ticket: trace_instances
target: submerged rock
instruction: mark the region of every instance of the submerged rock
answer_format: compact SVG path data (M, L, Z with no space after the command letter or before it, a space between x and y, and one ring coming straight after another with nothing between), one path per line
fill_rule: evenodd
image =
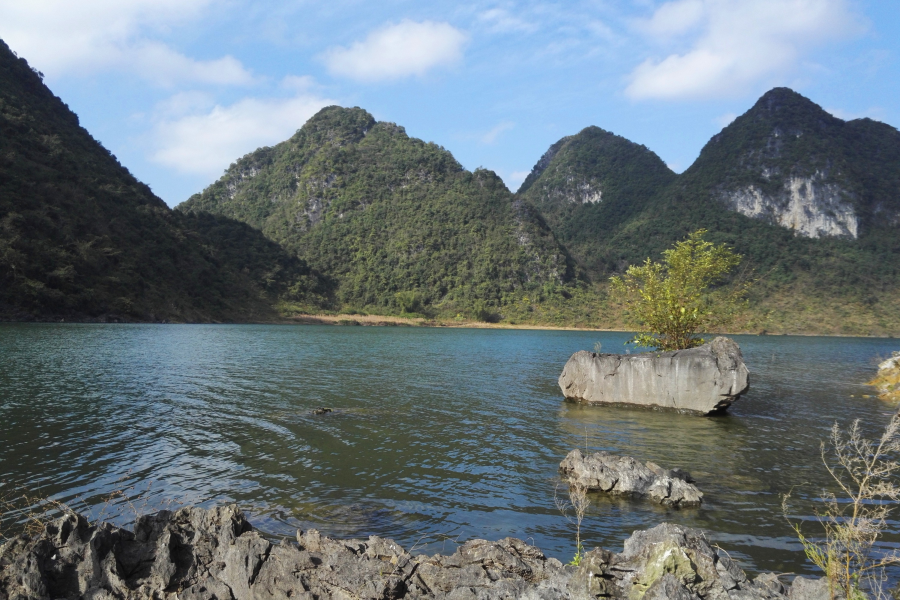
M614 495L629 495L648 498L665 505L680 507L701 505L703 494L695 485L689 473L679 469L667 470L651 462L642 464L632 457L616 455L601 451L585 457L580 450L576 449L570 452L560 464L559 471L570 485L583 487L590 491L599 491Z
M826 586L805 579L795 594L772 575L762 575L752 582L728 556L713 549L699 531L668 524L632 534L620 555L598 548L587 553L579 567L563 566L558 560L545 557L539 549L513 537L498 541L471 540L448 556L412 556L393 540L373 536L365 540L332 540L313 530L297 533L297 544L285 541L275 544L258 534L234 505L205 510L191 507L139 518L132 533L107 524L92 526L80 515L68 515L48 524L38 538L15 537L0 548L0 599L114 599L245 600L277 598L319 599L464 598L490 600L504 598L559 599L612 598L624 600L700 599L711 600L814 599Z
M717 336L713 341L691 349L666 352L652 352L629 355L602 354L580 351L571 356L559 378L559 385L566 398L593 404L618 403L669 408L681 411L708 414L723 412L749 388L749 372L743 361L740 348L732 339Z

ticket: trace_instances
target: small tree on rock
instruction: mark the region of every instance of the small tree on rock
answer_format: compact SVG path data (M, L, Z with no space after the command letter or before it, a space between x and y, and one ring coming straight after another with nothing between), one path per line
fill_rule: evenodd
M665 351L692 348L704 342L696 333L724 326L732 322L744 303L742 298L747 286L732 286L727 289L710 289L740 263L741 257L723 244L716 245L703 239L706 229L700 229L664 252L662 262L653 262L648 258L643 265L629 267L624 275L611 278L613 296L628 307L626 321L640 331L629 343Z

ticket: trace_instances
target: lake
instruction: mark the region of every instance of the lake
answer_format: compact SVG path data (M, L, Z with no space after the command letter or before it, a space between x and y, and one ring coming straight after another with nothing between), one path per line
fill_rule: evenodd
M747 570L816 574L781 512L781 495L793 489L793 518L811 521L820 491L830 485L818 449L835 421L847 426L858 417L870 435L878 435L894 411L862 384L874 375L876 362L900 346L891 339L736 336L751 372L751 389L725 416L709 418L649 410L582 406L564 401L556 381L570 354L601 342L604 352L623 352L627 334L602 332L267 325L0 324L0 477L6 490L18 486L99 515L106 495L123 489L145 513L179 502L208 506L236 501L266 535L292 537L297 528L316 528L333 537L389 536L416 553L453 552L454 544L473 538L519 537L566 562L574 552L574 529L554 504L558 464L573 447L612 451L691 471L706 498L701 508L674 511L643 501L593 496L581 533L588 548L598 545L619 552L629 533L666 521L701 528ZM319 406L335 408L330 415L311 414ZM896 546L899 523L884 544ZM803 531L816 533L816 523L808 522Z

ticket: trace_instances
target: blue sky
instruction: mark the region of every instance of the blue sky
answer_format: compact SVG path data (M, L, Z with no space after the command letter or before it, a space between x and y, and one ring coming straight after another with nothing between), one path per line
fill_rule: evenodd
M83 125L172 207L216 180L232 161L258 147L286 140L317 110L329 104L364 107L378 119L403 124L410 135L445 146L468 169L483 167L496 171L513 191L552 142L593 124L649 147L677 172L688 167L708 139L771 87L790 86L841 118L869 117L900 126L900 3L895 0L724 0L516 2L370 1L347 0L262 2L198 0L0 0L0 38L45 75L45 81L79 116Z

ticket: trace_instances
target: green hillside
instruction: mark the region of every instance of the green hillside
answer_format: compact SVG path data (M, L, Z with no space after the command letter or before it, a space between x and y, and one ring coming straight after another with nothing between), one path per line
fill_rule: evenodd
M601 287L606 278L650 257L656 258L677 240L702 227L710 230L709 240L728 243L745 256L744 266L758 281L751 298L751 313L745 326L751 330L869 334L900 334L900 196L893 192L900 183L900 134L890 126L868 120L845 122L833 117L811 101L783 87L766 93L751 109L710 140L692 167L653 194L659 175L656 169L647 169L644 197L634 199L634 212L624 218L611 218L584 265ZM846 219L855 219L858 238L842 233L809 238L784 223L793 208L803 218L836 221L835 210L846 210ZM748 190L766 200L766 210L753 218L737 212L730 198L748 196ZM554 191L565 187L542 182L548 172L538 168L534 179L519 194L528 198L539 185L544 197L565 203L564 193L554 197ZM592 235L598 226L585 218L581 231L571 232L572 225L548 219L561 239L578 239L578 235ZM573 160L556 154L557 171L578 170L591 160ZM790 205L792 184L810 206ZM605 176L607 168L579 172L585 178ZM606 156L600 148L593 150L598 162Z
M687 172L676 176L651 150L593 126L558 141L541 158L516 195L509 192L494 172L465 170L443 147L412 138L394 123L377 122L362 108L324 108L284 143L252 152L235 162L219 180L172 211L83 129L67 106L43 85L42 77L0 42L0 319L226 321L270 320L305 311L348 310L555 325L622 326L622 309L607 302L607 278L659 253L698 228L707 228L711 242L729 244L746 258L739 276L756 278L745 331L798 332L900 335L900 133L893 127L867 119L843 122L788 88L775 88L710 141Z
M42 83L42 77L0 41L0 319L150 320L203 321L270 319L278 316L272 306L281 299L310 303L323 303L330 289L309 267L245 224L212 215L187 216L171 210L80 126L76 115Z
M377 122L363 109L334 107L324 108L288 140L271 148L262 148L236 161L221 179L177 208L188 214L200 211L236 218L250 224L337 282L336 299L343 308L422 312L450 316L457 314L486 317L534 290L550 289L573 282L572 262L532 206L513 196L492 171L468 172L442 147L407 136L403 128L391 123Z
M596 275L615 270L617 256L610 253L605 240L621 226L640 213L656 195L677 177L658 156L645 147L596 127L588 127L575 135L562 138L545 153L518 190L518 194L538 208L558 238L589 273Z

